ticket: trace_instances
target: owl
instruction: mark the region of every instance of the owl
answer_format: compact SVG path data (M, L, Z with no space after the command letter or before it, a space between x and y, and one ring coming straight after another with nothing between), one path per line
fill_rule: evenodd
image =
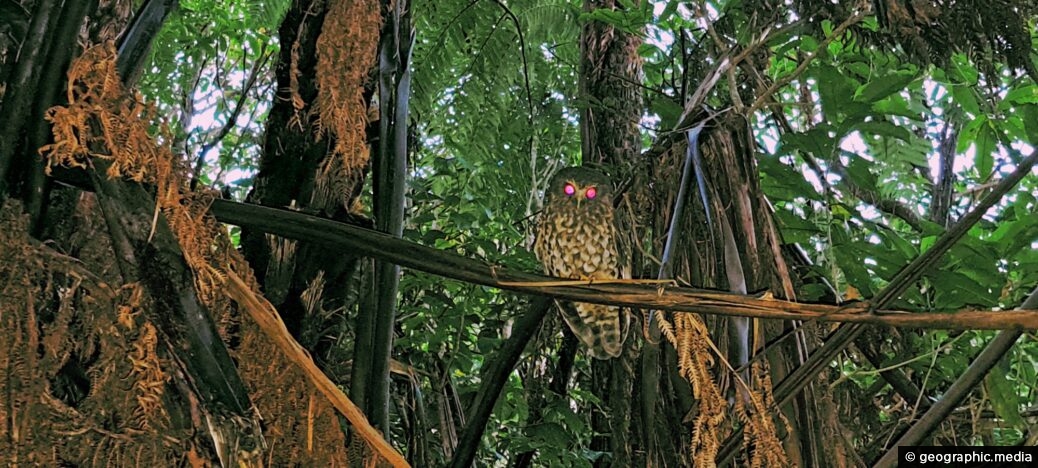
M616 279L618 272L616 238L611 182L604 174L588 168L574 167L560 170L551 180L546 193L544 207L537 224L534 250L547 275L576 279ZM588 347L593 358L608 359L620 355L623 342L619 307L587 303L558 304L563 319L583 344Z

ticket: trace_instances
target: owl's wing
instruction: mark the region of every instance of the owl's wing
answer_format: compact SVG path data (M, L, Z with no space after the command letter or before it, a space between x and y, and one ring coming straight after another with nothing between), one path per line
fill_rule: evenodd
M626 337L626 327L621 327L621 319L619 312L619 308L597 304L556 301L560 314L575 336L587 347L594 358L604 360L619 356L622 350L622 345Z

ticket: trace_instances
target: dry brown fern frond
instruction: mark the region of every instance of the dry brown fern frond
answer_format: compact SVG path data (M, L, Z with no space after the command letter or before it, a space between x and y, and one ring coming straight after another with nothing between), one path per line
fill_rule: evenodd
M157 354L158 338L157 329L150 322L144 322L141 327L139 334L132 344L132 351L128 358L132 364L132 371L134 375L133 388L136 394L137 406L134 412L134 418L139 429L148 429L152 419L166 416L161 402L165 386L170 377L163 370L163 366Z
M113 291L81 263L29 239L26 217L20 215L21 209L10 204L0 211L0 279L0 323L6 332L0 336L0 362L8 372L0 381L0 415L8 422L0 439L0 464L23 464L26 459L47 466L57 466L62 461L78 464L118 462L136 457L164 466L181 451L177 441L186 434L182 428L162 428L162 432L140 429L154 422L149 413L136 416L137 403L130 389L138 383L132 369L126 326L116 316L121 305L138 301L130 288Z
M367 165L369 158L366 137L368 106L364 98L364 85L377 56L381 17L377 0L333 0L330 4L317 44L318 56L316 78L318 93L312 112L316 115L314 130L319 138L329 134L335 138L330 157L326 158L318 175L318 204L327 201L345 205L350 198L347 192L352 185L345 182Z
M756 467L776 467L791 466L777 434L773 418L773 413L777 413L780 419L788 430L789 424L781 411L771 411L776 407L772 391L773 390L769 372L763 363L759 362L753 365L751 369L752 381L749 385L753 389L746 392L749 398L750 408L746 408L746 402L740 398L736 400L736 411L744 425L743 437L745 445L750 448L750 458L747 466Z
M695 396L699 402L698 410L692 422L692 435L690 443L690 456L698 466L713 466L716 455L720 447L720 432L727 407L727 403L710 371L715 361L708 332L700 316L695 314L675 314L673 323L669 323L660 316L660 329L677 351L680 374L691 384Z
M68 106L50 108L46 118L53 123L54 143L40 148L39 152L46 158L48 171L54 165L85 167L90 165L90 156L110 161L107 177L123 177L139 182L155 184L157 201L180 244L186 260L193 271L197 290L204 300L216 295L223 278L218 269L213 267L211 244L220 229L211 219L207 222L204 214L213 195L187 191L184 163L173 156L168 131L164 127L159 135L153 135L150 128L156 112L153 106L144 103L138 95L123 89L116 68L114 47L111 43L89 49L71 65L69 73Z

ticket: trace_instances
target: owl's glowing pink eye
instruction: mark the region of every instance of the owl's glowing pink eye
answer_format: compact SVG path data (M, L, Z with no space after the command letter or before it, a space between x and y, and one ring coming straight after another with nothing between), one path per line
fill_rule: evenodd
M591 187L585 190L585 197L590 200L590 199L594 199L597 195L597 191L595 187Z
M571 184L566 184L564 187L564 192L567 196L571 196L575 194L576 190L576 188Z

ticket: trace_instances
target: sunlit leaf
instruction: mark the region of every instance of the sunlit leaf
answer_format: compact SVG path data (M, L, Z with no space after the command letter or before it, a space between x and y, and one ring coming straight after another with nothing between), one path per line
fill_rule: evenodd
M986 179L991 173L994 163L994 153L997 141L997 138L991 125L982 125L976 137L976 158L975 163L979 174L982 179Z
M972 87L961 85L955 85L951 87L955 102L963 108L967 112L975 116L980 115L980 108Z
M877 101L902 90L910 83L916 79L916 74L911 72L903 71L872 78L864 85L857 89L854 97L856 101L870 103Z

